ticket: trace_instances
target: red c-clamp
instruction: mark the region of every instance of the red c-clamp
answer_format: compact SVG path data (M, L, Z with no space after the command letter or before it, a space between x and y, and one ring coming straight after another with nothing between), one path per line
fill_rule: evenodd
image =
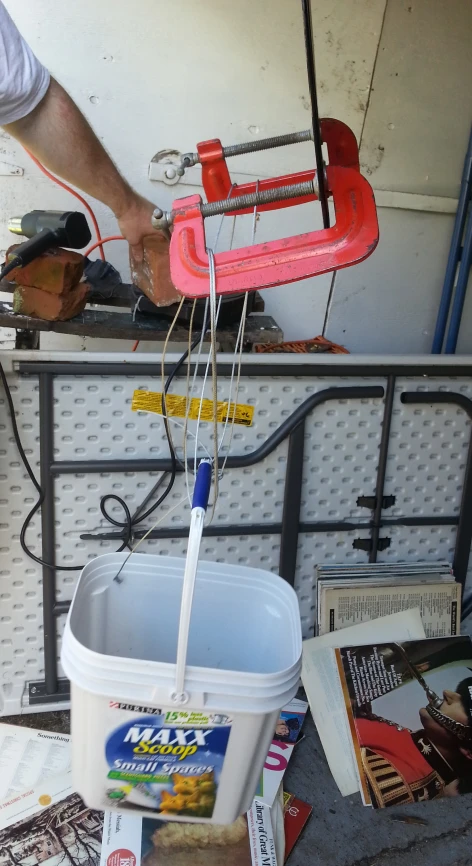
M369 184L360 174L357 142L351 130L339 121L324 118L321 122L322 136L327 145L330 162L326 169L327 190L333 199L335 223L332 227L287 238L215 254L216 290L219 295L258 290L311 277L361 262L373 252L378 242L378 222L373 192ZM172 213L173 229L170 250L171 278L177 290L188 298L204 298L209 296L209 267L204 224L205 217L221 213L236 215L252 212L257 201L257 212L292 206L317 199L317 178L314 170L268 179L233 187L226 163L226 157L257 148L254 143L225 148L216 140L198 145L195 161L202 162L202 180L208 203L196 195L174 201ZM291 139L300 141L309 132L282 136L269 142L292 143ZM263 141L258 145L273 146Z

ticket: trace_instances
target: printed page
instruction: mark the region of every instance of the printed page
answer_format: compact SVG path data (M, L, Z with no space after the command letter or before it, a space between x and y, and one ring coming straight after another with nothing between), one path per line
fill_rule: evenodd
M29 728L0 723L0 800L7 799L13 796L17 792L36 787L41 781L53 776L60 775L68 771L70 767L70 736L63 734L58 734L54 732L34 730Z
M472 662L472 642L468 636L454 636L449 638L383 642L350 646L335 650L359 773L364 804L376 808L392 807L460 794L462 783L470 780L470 753L462 747L464 741L448 727L457 723L458 714L466 719L470 698L468 692ZM462 721L463 732L468 726Z
M19 864L30 866L56 866L60 864L72 866L99 866L101 844L103 832L103 813L86 807L78 794L72 791L70 776L49 779L44 786L16 796L14 803L2 804L0 811L0 847L3 863L12 865Z
M320 635L342 629L412 608L419 608L425 631L426 637L444 637L460 633L460 616L461 588L459 584L441 582L436 584L420 584L389 586L379 586L328 588L322 589L319 619L319 629Z
M418 609L395 614L345 629L341 632L331 633L304 641L303 649L302 679L313 717L333 776L343 796L347 796L359 790L359 778L351 740L343 695L335 655L333 648L358 643L370 643L377 640L403 640L424 638L425 634Z
M74 794L71 773L68 773L46 779L33 788L13 795L0 803L0 831L25 820L66 799Z

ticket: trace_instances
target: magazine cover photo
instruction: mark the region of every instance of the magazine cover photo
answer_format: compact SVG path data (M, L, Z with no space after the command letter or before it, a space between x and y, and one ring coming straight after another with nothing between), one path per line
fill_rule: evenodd
M382 808L444 797L452 797L472 791L472 643L468 637L443 638L342 648L336 651L364 804Z

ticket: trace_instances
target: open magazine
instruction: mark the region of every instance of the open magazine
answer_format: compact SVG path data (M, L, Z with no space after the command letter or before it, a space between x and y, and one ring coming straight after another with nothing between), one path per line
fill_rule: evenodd
M470 638L461 636L344 647L336 650L339 671L350 728L362 796L365 805L382 808L428 800L472 791L472 643Z
M392 640L409 640L425 638L425 632L418 609L412 609L392 615L303 641L303 655L302 678L315 724L323 746L330 769L342 795L347 796L359 791L359 782L355 759L335 652L335 648L339 647Z

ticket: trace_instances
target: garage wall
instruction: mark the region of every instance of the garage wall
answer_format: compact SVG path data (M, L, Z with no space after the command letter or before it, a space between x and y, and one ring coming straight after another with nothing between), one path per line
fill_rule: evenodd
M330 275L265 293L267 307L291 339L321 333L328 308L327 336L344 342L352 351L429 351L452 224L452 212L457 194L471 114L466 82L471 80L472 62L468 44L472 30L472 8L468 0L387 0L317 0L313 4L321 114L338 117L351 125L360 141L363 169L378 192L378 204L391 204L393 191L397 207L380 207L381 243L376 253L365 265L345 271L333 281ZM56 0L6 0L5 4L41 60L71 93L124 173L140 192L165 207L192 189L185 185L170 187L148 180L149 161L161 149L193 150L198 140L218 136L227 144L308 127L310 122L299 0L239 0L231 5L225 0L138 0L133 5L123 0L87 0L65 5ZM37 207L70 208L70 198L41 175L14 141L0 134L0 249L12 242L5 227L9 216ZM314 160L310 145L242 157L231 165L239 173L267 175L304 168ZM299 213L283 211L260 225L258 239L309 228L320 219L311 208ZM115 243L108 248L107 256L127 276L126 245ZM98 203L95 208L103 233L112 234L116 228L113 217ZM79 338L44 337L41 345L83 346ZM460 343L463 351L472 351L472 335Z

